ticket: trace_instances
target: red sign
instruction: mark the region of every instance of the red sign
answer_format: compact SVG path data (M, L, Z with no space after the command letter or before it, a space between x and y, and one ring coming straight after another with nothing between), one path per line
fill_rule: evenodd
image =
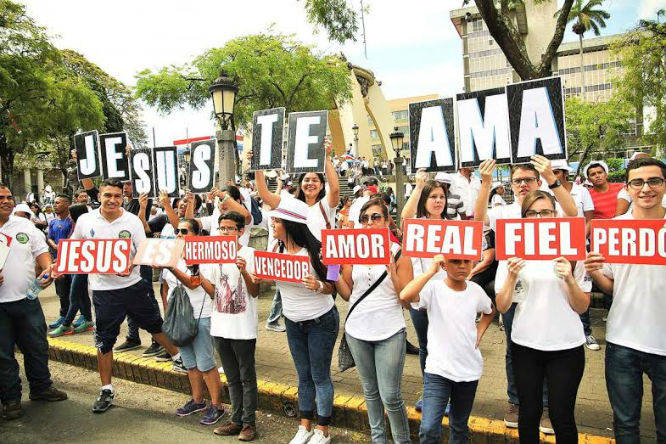
M154 267L175 267L181 258L185 241L181 239L172 239L150 238L141 242L133 259L133 263L137 265L146 265Z
M560 257L564 257L570 260L584 260L586 255L585 219L581 218L508 219L497 219L496 240L496 259L505 260L511 257L517 257L529 260L550 260Z
M662 219L652 220L618 219L612 220L592 220L591 225L591 250L599 253L605 258L605 262L613 263L661 265L666 265L666 221Z
M322 231L322 261L324 265L345 264L389 265L390 261L390 238L388 229L326 229Z
M130 269L131 239L62 239L58 245L58 257L55 270L57 274L120 274L125 273Z
M254 257L255 269L255 275L262 279L289 282L300 282L310 274L310 264L308 256L292 255L259 251L255 251Z
M406 219L404 223L403 238L403 254L412 257L430 258L441 254L448 258L469 259L477 260L481 258L482 248L483 223L479 221L460 221L417 219Z
M208 263L235 263L237 256L237 238L234 236L185 236L185 260L188 265Z

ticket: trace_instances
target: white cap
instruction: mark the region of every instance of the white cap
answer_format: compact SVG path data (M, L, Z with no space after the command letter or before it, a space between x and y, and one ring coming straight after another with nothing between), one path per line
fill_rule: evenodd
M30 208L26 203L20 203L14 208L13 213L19 212L23 212L28 214L31 218L35 217L34 214Z
M283 197L280 201L280 203L277 208L269 212L269 217L273 217L298 223L307 224L307 218L309 210L308 205L304 202L295 198L289 197Z
M629 161L633 161L634 160L640 156L644 155L648 157L650 157L651 156L647 153L642 152L638 151L636 152L634 152L630 158Z
M592 165L601 166L608 175L609 171L609 168L607 164L602 160L594 160L596 161L592 161L586 165L583 171L584 176L587 178L588 176L588 170Z
M491 190L494 189L505 186L504 185L503 182L501 182L497 181L499 182L494 182L492 185Z
M359 186L361 185L356 185L353 189L352 193L355 195L358 191L360 191L363 187Z
M564 170L568 172L572 172L573 170L566 160L564 159L557 159L551 161L551 166L552 170Z
M453 178L451 174L444 172L438 172L435 177L434 180L438 182L444 183L449 185L453 183Z

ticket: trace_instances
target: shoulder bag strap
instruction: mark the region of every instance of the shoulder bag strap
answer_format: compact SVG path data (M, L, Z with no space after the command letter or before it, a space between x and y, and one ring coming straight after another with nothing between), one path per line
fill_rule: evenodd
M328 217L325 211L322 203L321 200L318 203L318 205L322 215L324 218L326 225L326 229L331 229L331 225Z

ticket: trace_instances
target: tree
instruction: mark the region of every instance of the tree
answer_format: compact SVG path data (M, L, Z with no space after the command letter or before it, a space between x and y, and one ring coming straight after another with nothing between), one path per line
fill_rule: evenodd
M236 126L248 126L255 110L284 106L287 112L330 109L334 102L341 103L352 97L347 64L335 57L318 55L310 47L302 45L290 36L272 33L269 29L269 33L244 36L229 41L222 47L208 50L185 65L164 67L156 72L145 70L137 75L136 95L162 112L169 112L187 105L195 109L201 109L210 98L207 89L223 68L239 87L234 110L234 122Z
M581 0L576 0L570 11L568 16L567 23L574 22L572 26L572 31L579 36L580 69L581 79L581 97L585 98L585 78L583 52L583 37L584 33L592 29L596 36L600 36L600 27L605 29L606 25L605 20L610 18L610 14L604 10L594 8L601 5L604 0L589 0L585 3ZM562 10L557 10L556 17L562 13Z
M581 172L581 167L593 151L607 158L608 152L622 147L627 143L624 134L629 132L632 120L635 116L635 111L632 105L623 99L615 97L607 102L586 102L579 98L574 97L566 100L565 105L565 111L568 153L570 159L575 159L580 162L577 175Z
M488 28L490 34L495 40L514 69L523 80L539 78L550 76L552 72L552 62L562 41L567 22L574 0L564 0L561 12L557 19L555 29L552 37L540 59L535 61L530 60L523 36L515 24L511 14L511 10L524 9L523 0L474 0L477 8ZM304 6L310 22L327 30L330 39L341 43L354 37L358 30L357 16L353 8L348 6L346 0L306 0ZM530 0L538 2L551 1L556 0ZM470 0L464 0L463 4L467 4Z
M661 23L657 20L641 20L635 29L613 44L612 48L620 55L625 72L618 82L618 92L625 99L641 110L645 109L650 116L641 135L644 144L655 146L662 154L666 146L666 83L664 79L666 75L666 23ZM663 14L663 10L657 14L658 17ZM641 115L638 120L643 120Z

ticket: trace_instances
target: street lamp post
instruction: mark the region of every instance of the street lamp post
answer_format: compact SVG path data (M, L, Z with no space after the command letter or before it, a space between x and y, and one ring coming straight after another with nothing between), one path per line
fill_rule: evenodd
M229 129L231 121L233 117L233 109L236 95L238 88L231 78L227 77L227 73L221 70L220 75L208 89L212 96L214 111L219 123L219 128L216 134L219 156L219 175L217 187L221 189L227 186L229 180L234 181L235 177L235 158L234 147L235 135L233 130Z
M183 158L185 165L183 169L184 174L185 176L186 186L189 191L190 184L189 181L190 180L189 175L189 166L191 158L191 151L190 153L191 148L187 148L187 149L183 154Z
M402 165L404 160L401 154L404 137L402 132L398 131L398 127L394 127L394 131L389 135L393 149L396 154L396 158L394 159L395 167L396 189L397 210L396 217L396 223L400 226L400 217L402 209L404 205L404 197L405 193L404 184L404 177Z
M358 146L359 136L358 138L359 131L359 127L355 122L353 126L352 125L352 129L354 136L354 154L353 152L354 157L358 157Z

